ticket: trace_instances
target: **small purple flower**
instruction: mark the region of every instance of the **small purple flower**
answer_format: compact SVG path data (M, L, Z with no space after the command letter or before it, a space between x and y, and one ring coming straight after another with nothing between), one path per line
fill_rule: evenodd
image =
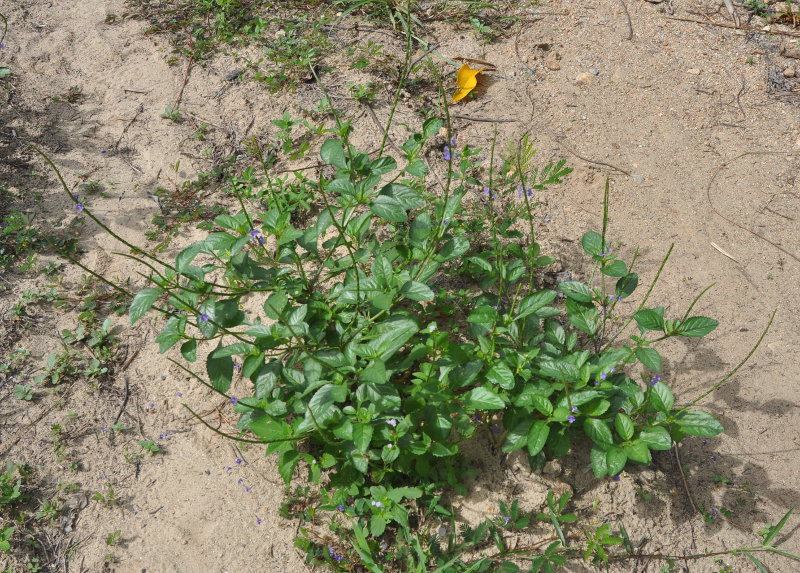
M161 440L165 439L164 438L164 434L162 433L161 435L160 433L158 439Z
M235 405L238 403L238 399L236 396L232 396L230 399L230 403L234 405Z
M243 485L244 481L243 478L239 478L237 481L237 484L242 485Z
M506 525L507 524L511 521L511 518L508 516L504 516L503 518Z
M147 408L150 409L154 408L154 402L153 404L152 402L148 404Z
M616 475L612 477L613 482L614 481L618 481L617 482L621 479L619 475Z
M498 426L494 425L496 426L492 426L491 430L493 434L498 435L501 433L501 429Z
M227 471L231 471L232 469L232 467L230 466L226 466L225 469Z
M338 505L337 508L338 511L343 512L345 511L345 507L342 505Z
M372 500L371 505L379 508L383 507L383 506L382 502L378 501L373 501Z
M661 381L661 377L660 374L656 373L657 374L654 374L649 383L650 386L654 386Z
M567 421L571 424L575 422L576 421L576 417L573 415L571 415L567 417Z
M489 187L484 187L483 191L483 195L488 196L486 197L490 196L490 191Z
M106 429L104 428L100 428L100 430L98 430L102 433L105 433Z
M5 48L6 46L6 44L2 42L0 42L0 50Z
M718 516L719 512L716 508L712 508L710 512L712 518L716 518Z
M705 439L701 439L701 443L704 445L705 445L709 444L709 440Z
M234 363L233 367L235 371L240 371L242 367L241 364L237 363Z
M84 209L84 205L80 203L76 203L75 206L76 211L78 212L82 212Z
M393 427L396 427L398 423L399 422L395 419L394 418L387 420L387 424Z
M450 147L446 144L443 149L443 159L446 161L450 161L451 159Z
M256 525L261 525L262 521L260 518L256 518Z
M443 226L445 226L449 225L450 221L450 219L444 219L443 222Z
M180 392L176 392L178 393L176 394L179 398L183 396L182 392L178 391Z
M712 455L711 457L710 455L710 459L713 461L716 461L717 460L717 456L716 455Z
M455 138L451 138L450 143L451 146L456 147L457 145L457 139Z
M236 458L235 460L235 464L237 465L241 465L243 461L241 458Z
M602 380L606 380L607 376L607 372L603 371L602 373L601 371L600 378Z
M207 313L201 313L200 316L200 321L204 323L206 323L209 321L210 317Z
M105 284L101 286L105 291L106 293L111 292L111 287L107 284Z
M250 493L251 489L249 486L245 486L245 491L246 493Z
M571 408L571 412L576 413L574 412L578 412L578 407L576 406L572 406Z
M338 555L333 547L329 547L329 554L331 558L338 562L339 562L343 559L343 555Z
M498 305L494 305L492 308L497 311L498 310L500 310L500 306Z
M476 415L472 417L472 422L473 420L476 424L477 423L481 422L481 417Z

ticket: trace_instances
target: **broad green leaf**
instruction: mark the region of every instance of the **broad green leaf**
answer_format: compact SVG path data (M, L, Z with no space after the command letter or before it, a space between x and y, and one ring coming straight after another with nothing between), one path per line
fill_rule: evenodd
M588 231L583 236L581 241L584 251L592 257L599 257L604 252L604 248L602 239L602 235L594 231Z
M397 200L392 197L385 195L379 195L373 202L370 208L372 212L386 220L392 222L403 222L407 220L407 216L406 211Z
M687 337L702 337L714 330L718 325L718 321L707 317L697 316L695 317L691 317L682 322L678 330L679 335Z
M570 299L580 302L590 302L593 300L593 296L588 286L585 284L578 281L564 281L558 285L558 289Z
M181 353L184 358L189 362L195 362L197 358L197 339L192 339L185 342L181 347Z
M498 316L497 310L490 306L483 305L476 308L471 312L467 319L468 322L479 324L492 324L497 320Z
M615 418L615 429L623 441L626 441L631 439L634 433L634 424L630 417L622 413L618 413Z
M684 411L677 415L675 419L679 428L683 433L703 437L713 437L723 432L724 428L721 424L715 417L708 413L700 411Z
M401 288L400 293L407 298L416 301L432 301L435 297L433 292L426 284L412 280L405 283Z
M600 419L592 418L588 418L584 420L583 428L585 433L596 444L603 446L605 446L613 444L613 437L611 431L606 423Z
M505 407L505 403L499 395L483 387L478 387L468 392L465 396L465 404L468 408L476 410L498 410Z
M603 448L595 444L593 445L590 453L590 457L593 473L598 478L608 475L608 470L606 450Z
M577 329L593 337L599 326L598 320L599 314L597 309L593 304L587 303L582 303L572 299L567 299L565 306L566 306L569 322Z
M664 307L658 307L654 309L644 309L637 312L633 315L633 317L642 332L651 331L663 331L664 327L664 320L663 316L664 312Z
M213 351L207 356L206 367L210 382L215 389L221 392L226 393L229 389L232 382L233 370L233 359L229 356L215 357ZM217 349L223 348L220 343Z
M175 317L171 317L167 322L162 330L156 338L156 340L159 344L159 352L164 353L179 341L183 339L182 332L186 320L184 316L181 320Z
M650 347L641 347L636 350L636 356L643 365L655 372L661 372L662 361L659 353L654 349Z
M661 426L653 426L642 430L639 436L639 440L646 444L651 450L669 450L672 446L672 440L667 430Z
M618 298L623 299L628 297L634 292L638 285L638 275L635 273L629 273L617 281L615 288L615 294Z
M374 332L377 336L369 342L369 346L374 350L380 360L386 361L414 335L418 332L419 327L416 321L412 317L401 315L395 315L380 323L376 326Z
M505 389L511 389L514 385L514 374L504 362L497 361L491 368L487 374L487 380L492 383Z
M386 520L382 517L378 515L373 515L370 520L370 532L372 536L376 538L380 537L384 533L386 526Z
M380 254L375 256L372 265L372 272L377 281L377 284L382 287L390 286L394 272L391 264L387 258Z
M523 318L535 312L550 303L556 298L557 294L555 291L549 290L543 290L527 296L521 300L516 309L516 315L513 320L517 320Z
M623 448L613 445L608 448L606 455L606 463L608 475L616 475L623 470L627 461L627 456Z
M278 464L279 473L287 486L291 483L292 477L300 459L300 453L296 450L293 449L279 453Z
M550 426L546 420L541 420L534 422L527 436L527 445L529 456L536 456L544 447L547 441L550 431Z
M163 292L162 289L156 288L145 288L138 292L135 296L129 308L129 315L131 324L133 324L141 318L153 305Z
M633 461L638 463L647 465L651 463L652 459L648 446L642 440L637 440L624 445L623 448L628 458Z
M601 268L602 273L608 276L615 277L621 277L627 275L627 266L623 261L619 260L613 260Z
M427 405L424 410L425 430L433 439L444 442L448 440L452 426L452 422L446 414L446 412L441 412L435 406Z
M360 423L353 426L353 440L356 450L361 453L366 453L370 445L373 433L373 427L367 423Z
M343 146L341 141L334 139L328 139L322 146L320 152L321 158L324 163L329 164L341 169L346 168L346 160Z
M669 387L662 382L659 382L651 387L650 400L653 407L662 412L669 414L674 404L674 397Z
M446 262L461 256L469 250L470 243L466 238L460 237L453 237L445 242L435 257L436 261L441 262Z
M506 436L503 444L502 451L507 452L511 452L522 448L526 446L528 439L528 434L532 424L532 420L526 419L519 422L510 430Z
M423 206L425 202L421 195L410 186L399 183L390 183L381 190L381 196L386 196L391 198L405 210L409 210Z
M405 486L391 489L386 493L386 497L394 502L399 503L404 499L416 499L422 496L423 492L421 488Z

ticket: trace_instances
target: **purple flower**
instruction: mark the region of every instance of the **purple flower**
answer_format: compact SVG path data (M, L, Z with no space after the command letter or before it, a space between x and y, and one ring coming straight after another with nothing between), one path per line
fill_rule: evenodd
M484 195L488 197L489 195L490 197L490 191L489 187L484 187L483 192Z
M618 481L617 482L621 479L619 475L616 475L612 477L613 482L614 481Z
M232 469L232 467L230 466L226 466L225 469L227 471L231 471Z
M445 161L450 161L451 159L450 147L446 144L443 149L443 157Z
M395 419L394 418L387 420L387 424L393 427L396 427L398 423L399 422Z
M701 439L701 443L704 445L705 445L709 444L709 440L705 439Z
M102 287L106 292L111 292L111 288L108 284L104 284Z
M710 455L710 459L713 461L716 461L717 460L717 456L716 455L712 455L711 457Z
M507 524L511 521L511 518L508 516L504 516L503 518L506 525Z
M339 562L343 559L343 555L338 555L333 547L329 547L329 554L331 558L338 562Z
M182 392L178 391L180 392L177 392L177 397L180 397L178 398L182 397Z
M457 145L457 139L455 138L451 138L450 143L453 147L456 147Z
M84 205L80 203L76 203L75 206L76 211L78 212L82 212L84 209Z
M263 521L259 518L256 518L256 525L260 525L262 522Z
M240 478L237 480L237 484L242 485L243 485L244 480L242 479L244 478Z
M0 49L4 49L6 46L6 44L2 42L0 42Z
M245 486L245 491L246 493L250 493L251 488L249 486Z
M601 380L606 380L607 376L607 372L603 371L605 372L601 372L600 377Z
M345 507L342 505L338 505L337 508L338 511L343 512L345 511Z
M230 399L230 403L234 405L235 405L238 403L238 399L236 396L232 396Z
M234 363L233 367L235 371L240 371L242 367L239 363Z
M206 313L201 313L200 316L200 321L204 323L208 322L210 318L208 314Z
M148 409L154 408L154 402L153 404L152 402L148 404Z
M650 386L654 386L661 381L661 377L660 374L656 373L656 375L655 373L649 382Z
M713 517L714 517L718 516L719 512L716 508L712 508L710 512Z
M576 421L576 417L573 415L571 415L567 417L567 421L571 424L575 422Z
M576 413L574 412L578 412L578 407L576 406L572 406L571 408L571 412Z
M382 502L378 501L373 501L372 500L371 505L379 508L383 507L383 506Z
M241 465L243 461L241 458L237 458L236 457L235 462L237 465Z

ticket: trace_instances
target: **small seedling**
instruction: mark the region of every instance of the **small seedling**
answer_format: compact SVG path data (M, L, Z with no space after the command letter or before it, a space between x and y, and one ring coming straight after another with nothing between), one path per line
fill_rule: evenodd
M121 536L121 530L115 530L107 535L105 539L106 546L115 546L119 544Z
M177 107L175 108L169 105L167 105L164 112L160 116L161 118L170 120L176 123L180 123L183 121L183 117L180 111Z
M161 451L161 447L157 445L154 441L150 440L140 440L138 443L143 449L151 454L157 453Z
M17 384L13 393L13 397L20 400L29 401L33 400L34 394L33 388L29 385L23 385Z

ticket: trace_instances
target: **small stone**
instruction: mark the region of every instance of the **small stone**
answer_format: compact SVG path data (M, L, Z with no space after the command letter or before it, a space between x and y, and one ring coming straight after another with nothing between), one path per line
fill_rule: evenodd
M593 76L590 74L585 72L580 74L576 77L575 82L578 85L585 85L591 83L593 80Z
M596 68L590 68L589 71L592 75L596 76L600 74L600 70Z
M691 68L687 70L687 73L694 75L699 75L701 74L701 70L697 68Z
M559 476L562 472L562 468L559 462L554 460L549 460L551 461L546 462L542 471L543 474L549 476Z
M783 75L786 78L794 78L796 75L796 71L793 67L788 67L782 71Z
M641 184L645 182L646 178L642 175L638 174L634 174L633 177L634 181L638 184Z
M556 71L561 69L561 68L560 64L556 61L554 60L550 60L545 63L545 65L549 70Z

